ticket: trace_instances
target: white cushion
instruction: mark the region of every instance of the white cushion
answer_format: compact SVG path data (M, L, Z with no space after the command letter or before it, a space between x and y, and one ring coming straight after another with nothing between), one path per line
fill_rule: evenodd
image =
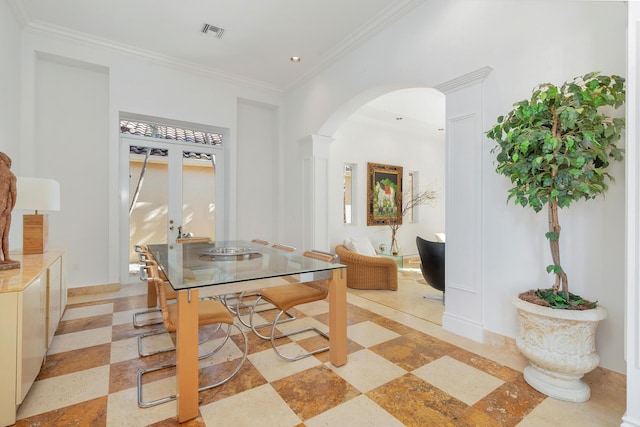
M353 246L351 238L346 238L343 243L344 246L349 250L355 252L355 247Z
M349 239L350 241L350 245L345 245L348 249L363 255L372 256L378 256L374 248L367 236L362 236Z
M437 242L445 242L445 233L435 233L435 237Z

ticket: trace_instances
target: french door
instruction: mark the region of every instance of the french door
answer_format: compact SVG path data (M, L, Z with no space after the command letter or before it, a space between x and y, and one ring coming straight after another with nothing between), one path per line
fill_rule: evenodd
M223 186L222 179L222 148L174 141L166 142L157 139L130 135L121 135L121 173L122 178L121 189L121 217L122 223L121 248L122 254L121 283L129 283L138 280L138 260L134 248L136 244L173 243L179 238L204 238L208 239L225 238L222 225L222 211L221 206Z

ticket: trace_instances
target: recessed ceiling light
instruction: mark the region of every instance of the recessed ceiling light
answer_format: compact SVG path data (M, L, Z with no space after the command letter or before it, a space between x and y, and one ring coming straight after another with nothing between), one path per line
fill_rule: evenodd
M290 56L290 61L294 63L298 63L301 62L301 57L296 56L292 56L291 58Z

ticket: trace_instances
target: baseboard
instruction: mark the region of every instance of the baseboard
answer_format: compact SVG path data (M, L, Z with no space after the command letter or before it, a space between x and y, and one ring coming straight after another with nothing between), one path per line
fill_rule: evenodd
M483 344L484 330L480 324L468 320L445 312L442 319L442 328L445 330L472 340Z
M118 292L121 286L120 283L109 283L111 284L106 284L90 286L86 286L73 288L68 288L67 293L68 297L73 297L91 295L106 293Z
M620 427L640 427L640 419L633 419L629 417L625 416L627 415L625 414L622 419L622 423Z

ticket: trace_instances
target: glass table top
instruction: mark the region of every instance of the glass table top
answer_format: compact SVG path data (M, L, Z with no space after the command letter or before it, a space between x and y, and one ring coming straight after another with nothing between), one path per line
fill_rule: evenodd
M289 252L245 241L217 241L213 242L197 242L147 245L150 251L172 286L176 290L193 288L269 278L325 272L347 267L341 264L328 262L308 257L299 252ZM315 277L311 280L316 280L323 277Z

